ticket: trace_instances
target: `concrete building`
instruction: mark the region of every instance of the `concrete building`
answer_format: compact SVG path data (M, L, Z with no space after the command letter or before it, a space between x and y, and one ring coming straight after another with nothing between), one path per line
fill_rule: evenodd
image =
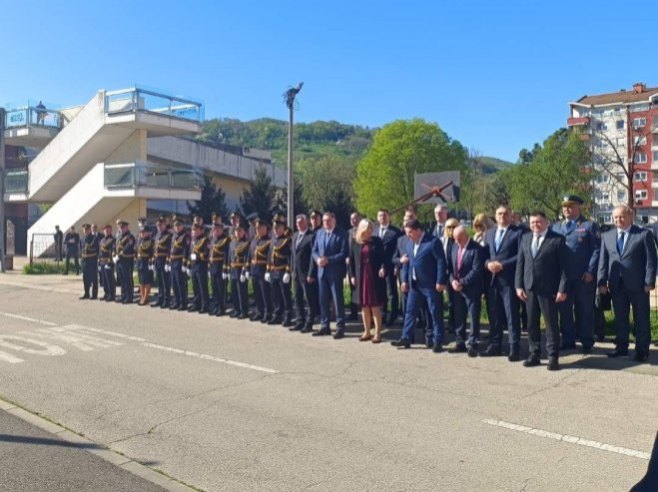
M570 115L566 124L571 128L577 127L581 129L584 139L590 143L595 173L594 188L595 216L602 223L612 223L612 209L619 204L632 204L636 210L638 223L648 223L658 220L658 88L647 88L644 83L636 83L631 90L621 90L617 92L583 97L570 104ZM632 196L628 194L629 178L632 183Z
M120 217L129 221L136 230L138 217L154 218L161 213L188 214L187 202L199 199L204 173L210 173L225 193L228 207L236 207L243 190L248 187L257 169L264 166L270 171L275 186L284 187L284 171L275 172L269 153L261 151L250 157L250 149L235 149L231 152L195 142L192 137L200 131L203 114L202 103L136 88L114 91L100 91L84 106L54 110L41 104L7 108L5 126L6 158L5 194L6 215L16 226L16 254L28 253L32 242L39 242L39 252L51 248L55 224L65 231L72 225L79 226L83 223L112 224Z

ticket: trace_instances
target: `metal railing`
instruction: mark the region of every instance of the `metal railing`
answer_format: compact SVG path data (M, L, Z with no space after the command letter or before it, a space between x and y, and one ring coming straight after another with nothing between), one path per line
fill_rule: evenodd
M27 169L11 169L6 171L4 179L5 193L28 193L29 185L29 174Z
M129 89L105 92L105 113L110 114L135 113L140 112L153 113L186 120L200 122L204 119L203 110L203 105L199 102L179 97L159 93L141 88L134 87Z
M137 161L132 163L110 164L104 164L104 186L108 189L133 189L143 187L165 189L175 189L200 190L203 184L203 173L198 169L188 167L172 166L166 166L145 161Z
M16 107L6 111L5 120L5 129L20 127L35 127L54 128L58 129L62 128L62 119L61 115L58 111L50 109L42 105L28 105Z

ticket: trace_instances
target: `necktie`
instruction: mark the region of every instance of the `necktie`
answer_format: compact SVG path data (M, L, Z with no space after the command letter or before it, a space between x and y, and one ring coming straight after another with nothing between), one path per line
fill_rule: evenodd
M500 247L505 230L505 229L500 228L502 229L498 229L497 238L496 236L495 245L495 251L498 252Z
M534 234L533 236L533 240L531 245L531 249L532 257L535 258L538 252L539 246L539 240L540 236L538 234Z
M617 249L620 256L623 252L625 240L625 234L627 234L623 231L621 231L618 237L617 244Z
M456 276L459 280L460 276L459 272L461 268L464 250L465 249L461 247L460 246L458 250L457 261L457 274Z
M298 247L301 242L302 238L303 240L304 233L298 233L296 244L296 247Z
M443 235L443 227L441 224L437 224L436 231L436 237L441 238Z

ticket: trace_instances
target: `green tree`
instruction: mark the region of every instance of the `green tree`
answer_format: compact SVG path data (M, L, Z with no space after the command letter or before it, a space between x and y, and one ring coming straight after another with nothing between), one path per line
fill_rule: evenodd
M273 206L276 192L275 188L272 184L272 180L269 175L266 168L261 166L255 170L254 177L250 185L249 189L243 191L240 201L240 208L245 216L255 212L261 217L269 217Z
M573 193L585 196L591 196L591 155L579 132L562 128L558 130L545 140L542 146L536 144L531 153L531 158L527 158L528 151L522 150L519 164L509 170L509 179L511 206L525 215L535 209L544 210L552 219L557 219L561 211L561 197L566 194Z
M358 208L363 213L373 217L379 208L395 209L414 199L414 176L418 173L435 172L451 170L466 171L467 150L457 141L452 139L435 123L430 123L420 119L398 120L386 125L375 134L373 143L357 166L357 176L355 187Z
M204 173L204 182L201 191L201 196L200 200L192 202L187 201L187 207L191 215L200 215L206 223L210 223L213 211L226 218L227 213L227 208L225 200L225 194L219 187L214 184L212 177L209 173Z

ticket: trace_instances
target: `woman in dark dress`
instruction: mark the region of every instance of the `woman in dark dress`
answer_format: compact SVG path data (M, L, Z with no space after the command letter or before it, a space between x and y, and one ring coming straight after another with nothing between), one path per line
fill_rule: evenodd
M384 259L383 245L381 239L372 235L374 228L372 223L364 218L358 225L350 252L350 281L354 288L352 301L356 304L361 306L364 332L359 341L372 340L373 343L381 343L382 313L382 307L386 299L385 270L383 265ZM371 327L373 323L375 328L375 336L371 337Z
M137 250L137 267L140 286L140 301L137 303L141 306L148 305L151 287L153 282L153 268L152 264L154 255L154 243L151 237L150 231L146 226L140 231Z

